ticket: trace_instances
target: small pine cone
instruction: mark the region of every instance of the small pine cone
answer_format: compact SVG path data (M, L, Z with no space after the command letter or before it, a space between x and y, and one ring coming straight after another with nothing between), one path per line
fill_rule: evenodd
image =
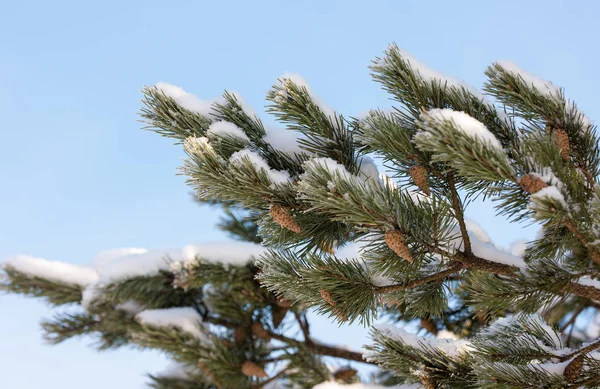
M337 307L332 307L332 311L338 318L341 322L346 322L348 321L348 317L344 314L344 312Z
M430 195L429 175L427 168L421 165L415 165L409 169L409 174L416 186L428 196Z
M251 328L252 332L255 336L259 338L267 341L271 339L271 337L269 334L262 325L261 323L257 322L256 322L252 324Z
M295 220L293 216L283 207L279 205L272 205L270 209L270 215L274 221L283 227L297 233L301 231Z
M437 335L438 331L437 327L435 323L432 319L428 318L422 318L421 321L421 327L422 327L430 333L434 335Z
M570 148L569 137L566 131L559 129L555 129L551 132L554 136L554 140L556 144L559 148L561 157L564 160L568 160L570 156Z
M531 194L535 194L547 186L547 184L543 182L540 178L532 174L527 174L522 177L520 181L520 185L523 190Z
M430 377L427 375L422 375L419 377L422 384L425 389L434 389L436 388L436 384L434 380Z
M345 383L349 381L356 376L357 372L358 371L354 369L349 367L345 367L338 369L333 375L335 379L341 381Z
M323 241L322 243L321 241L320 247L322 251L330 254L334 254L335 252L334 247L333 249L333 244L326 242L328 241Z
M247 336L247 334L245 328L241 327L237 327L234 331L234 336L236 343L241 344L239 343L243 343L246 340Z
M590 250L590 254L591 258L596 264L600 264L600 253L594 248Z
M283 308L279 306L276 305L272 307L272 323L274 328L278 328L281 323L285 317L288 311L288 308Z
M249 377L266 377L268 376L264 369L255 363L250 361L245 361L242 365L241 370L243 374Z
M331 306L335 306L336 304L336 303L333 299L330 292L324 289L320 289L320 294L324 301L325 301Z
M580 355L574 358L565 368L563 375L567 382L572 383L576 381L580 376L583 369L584 356L580 354Z
M235 347L235 344L225 339L224 339L220 341L226 348L230 349Z
M397 230L390 230L385 233L385 241L388 247L394 251L398 256L412 263L413 258L408 247L405 242L404 237L402 232Z

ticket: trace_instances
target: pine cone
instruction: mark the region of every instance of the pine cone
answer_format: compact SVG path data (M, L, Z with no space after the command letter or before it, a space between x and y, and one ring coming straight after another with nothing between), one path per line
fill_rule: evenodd
M222 339L221 341L222 345L229 349L236 347L234 346L236 345L226 339Z
M241 370L243 374L249 377L266 377L268 376L264 369L255 363L250 361L245 361L242 365Z
M432 319L428 318L422 318L421 321L421 326L426 330L432 334L437 336L438 331L437 327L435 323Z
M332 296L330 292L324 289L321 289L320 292L321 296L325 302L326 301L332 308L332 312L343 322L348 321L348 317L344 314L344 312L337 307L336 308L336 303Z
M568 160L570 157L570 148L569 137L566 131L557 128L552 130L552 134L554 135L554 140L555 144L559 147L560 151L561 158L564 160Z
M434 389L436 388L436 384L434 380L430 377L427 375L422 375L419 377L422 384L425 389Z
M336 303L333 299L330 292L324 289L320 289L320 294L324 301L325 301L331 306L335 306L336 304Z
M333 244L326 242L328 241L322 241L320 245L321 250L325 252L330 254L334 254L335 252L334 247L333 249Z
M354 369L349 367L344 367L339 369L333 374L333 375L336 380L339 380L345 383L346 383L357 375L357 370Z
M256 322L251 325L251 327L252 333L257 337L259 338L267 341L271 339L270 335L265 329L260 322Z
M531 194L535 194L547 186L547 184L543 182L540 178L532 174L527 174L522 177L520 181L520 185L523 190Z
M389 248L393 250L398 256L412 263L413 258L408 247L405 242L404 237L402 232L397 230L390 230L385 233L385 241Z
M563 375L567 382L572 383L576 381L579 377L581 373L583 368L584 356L580 354L580 355L574 358L565 368Z
M272 307L272 323L274 328L278 328L281 323L285 317L288 311L288 308L283 308L277 305L276 305Z
M415 165L409 169L409 174L416 186L428 196L430 195L429 175L427 168L421 165Z
M348 321L348 317L346 316L342 310L337 307L332 307L332 312L338 317L341 322L345 322Z
M285 208L279 205L272 205L270 209L270 215L274 221L283 227L297 233L301 231L295 220Z
M236 327L234 331L234 338L237 344L238 343L239 344L244 342L246 340L247 336L247 334L245 328L241 327Z

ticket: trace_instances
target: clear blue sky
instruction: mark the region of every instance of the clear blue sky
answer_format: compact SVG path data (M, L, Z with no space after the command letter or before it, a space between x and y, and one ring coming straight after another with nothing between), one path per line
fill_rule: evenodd
M478 86L484 81L483 69L495 59L508 59L564 87L593 120L600 117L596 94L600 87L597 75L600 3L595 1L368 1L206 1L200 2L98 1L4 1L0 29L0 177L0 259L19 253L86 264L98 251L119 247L171 248L224 236L212 228L218 215L193 204L183 178L175 175L183 153L169 141L139 129L140 87L160 81L177 84L205 99L219 95L224 88L239 92L259 110L268 87L286 70L303 75L322 99L343 113L356 114L369 108L390 106L387 96L370 79L367 64L393 40L430 66ZM143 372L159 370L164 361L156 355L124 350L99 354L88 347L89 341L71 341L56 347L42 345L38 321L51 313L40 302L0 295L0 387L10 389L68 389L143 388ZM491 210L478 206L470 212L503 245L522 233L493 219ZM342 342L362 331L336 332L326 337Z

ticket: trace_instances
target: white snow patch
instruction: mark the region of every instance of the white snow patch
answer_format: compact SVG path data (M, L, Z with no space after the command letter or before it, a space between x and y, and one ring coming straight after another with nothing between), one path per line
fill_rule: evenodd
M266 134L263 139L275 149L288 154L300 154L305 151L301 149L298 141L301 135L298 131L291 130L274 127L265 127Z
M471 343L466 340L460 339L457 340L445 338L440 339L436 338L422 337L408 332L401 328L396 327L392 325L383 324L374 326L383 335L392 339L398 340L411 347L425 351L428 348L438 349L444 353L449 357L454 358L458 357L462 354L468 353L472 348Z
M590 286L600 290L600 280L596 280L589 277L590 276L585 276L580 278L579 278L577 282L578 284L586 286Z
M424 115L437 121L445 121L452 122L457 129L469 137L477 139L499 150L503 150L502 146L495 136L489 131L485 125L462 111L456 111L449 109L432 109L424 113Z
M141 312L144 311L145 307L132 300L131 300L124 302L125 303L115 305L115 309L123 311L129 313L133 315L136 315Z
M485 243L489 243L490 241L489 235L485 232L481 225L474 221L469 219L465 219L465 221L466 229L477 237L480 241Z
M360 167L359 173L362 178L366 180L373 180L378 181L380 180L379 176L380 176L379 172L374 160L370 157L366 156L363 156L358 159L358 163Z
M16 270L32 277L37 277L52 281L83 286L87 285L94 282L98 279L98 274L96 270L87 266L81 266L58 261L52 261L25 255L17 255L7 259L5 265L11 267Z
M218 121L211 124L208 129L207 132L208 135L212 135L218 137L223 137L228 136L232 137L237 138L246 142L250 142L250 140L243 130L234 124L230 122L224 121Z
M243 160L247 158L257 170L262 170L266 173L273 184L280 184L289 183L291 179L289 172L271 169L266 161L256 152L252 151L248 149L243 149L232 154L229 160L232 165L236 165L241 164Z
M304 87L311 99L319 108L324 114L332 120L335 120L336 114L334 110L323 102L312 90L307 81L301 76L297 74L289 73L284 73L278 80L278 85L281 89L280 93L280 97L284 99L288 97L288 91L290 87L290 82L300 87Z
M194 366L182 364L174 361L171 361L167 366L165 370L158 373L156 376L163 377L173 378L174 379L189 380L192 376L201 374L200 370Z
M438 331L438 332L436 336L439 339L444 339L459 340L460 338L453 332L452 332L445 329Z
M223 99L208 101L201 100L196 96L187 92L180 87L164 82L160 82L154 85L157 89L163 92L167 97L171 97L177 104L186 109L205 117L208 117L212 115L213 111L212 107L213 103L218 102L222 103Z
M191 334L198 339L204 339L206 338L201 329L202 318L196 310L190 307L175 307L177 308L155 309L145 310L136 315L136 319L140 324L161 327L174 327Z
M560 96L560 88L549 81L547 81L536 75L525 71L513 62L505 60L499 60L495 63L504 69L504 70L522 78L525 83L529 86L531 86L537 90L541 93L549 97L554 98Z
M432 83L437 82L448 87L453 87L458 89L463 88L482 100L486 100L479 90L472 86L455 77L449 76L435 70L429 67L418 60L411 54L404 50L398 49L400 55L405 62L409 64L414 73L418 73L423 80ZM383 61L383 66L387 66L387 61Z
M556 186L550 186L546 187L535 193L531 195L531 199L552 199L557 201L565 208L563 209L568 209L568 206L563 195ZM532 207L535 208L535 206Z
M183 250L183 258L185 262L194 261L196 257L212 262L239 266L247 264L250 261L259 257L264 251L264 247L255 243L236 241L229 241L225 242L207 242L197 245L188 245Z
M513 242L510 248L511 252L511 254L516 256L519 257L523 257L525 254L526 250L528 247L528 241L526 240L518 240L514 242Z
M566 360L568 361L553 363L554 362L536 363L530 363L526 366L533 368L543 369L549 373L558 375L562 376L566 367L572 360Z
M168 271L170 263L182 260L181 250L175 249L168 249L166 250L156 250L148 251L143 253L127 255L116 260L99 269L100 277L100 281L104 283L117 282L125 279L142 276L152 276L157 274L161 271Z
M149 250L142 248L115 248L117 249L106 250L101 252L97 254L91 262L91 267L98 269L108 265L111 262L125 256L136 254L142 254L147 252Z
M373 384L355 383L351 384L341 384L334 381L326 381L328 382L323 382L313 387L313 389L419 389L424 388L420 385L406 385L387 387L382 386Z

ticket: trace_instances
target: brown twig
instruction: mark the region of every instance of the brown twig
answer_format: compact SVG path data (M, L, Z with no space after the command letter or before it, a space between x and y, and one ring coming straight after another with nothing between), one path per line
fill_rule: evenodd
M464 243L464 250L466 254L471 254L471 245L470 238L467 231L464 219L464 214L458 193L456 189L454 175L449 173L448 178L448 183L451 195L453 207L454 209Z

